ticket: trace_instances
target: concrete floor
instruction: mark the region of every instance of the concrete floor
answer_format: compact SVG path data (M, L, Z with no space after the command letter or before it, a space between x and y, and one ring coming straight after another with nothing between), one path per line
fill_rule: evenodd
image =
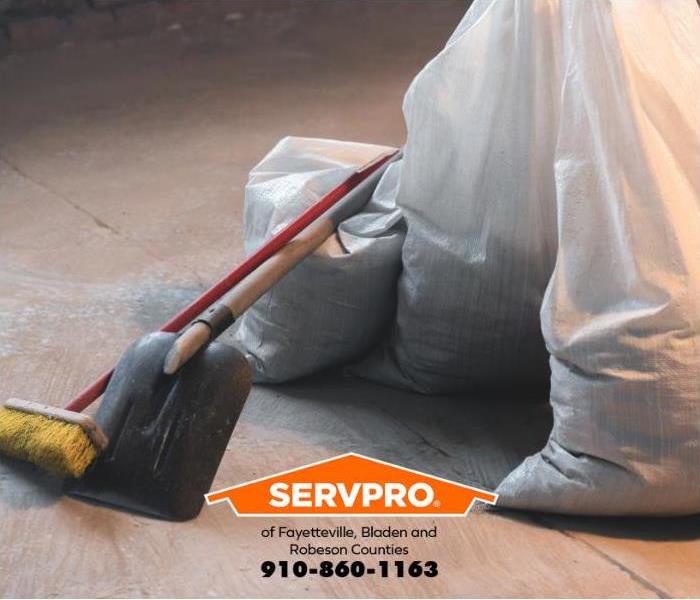
M0 61L0 398L16 396L59 405L114 361L131 340L159 324L242 257L241 206L247 171L284 135L318 136L399 145L405 136L399 104L412 76L440 47L465 10L462 1L438 0L429 2L326 3L322 9L260 15L205 32L179 32L9 56ZM412 544L413 557L440 560L441 575L434 580L311 579L260 578L259 562L285 558L284 546L264 543L258 534L266 519L234 519L226 506L207 507L193 523L171 524L90 505L62 496L59 482L25 465L4 459L0 464L0 595L5 596L433 596L589 596L659 597L700 595L700 519L581 519L501 512L479 512L466 519L437 520L441 539ZM491 486L546 439L550 418L545 406L484 402L477 398L427 399L328 374L286 386L254 388L215 481L214 489L354 450L468 483ZM333 519L305 520L304 526L332 526Z

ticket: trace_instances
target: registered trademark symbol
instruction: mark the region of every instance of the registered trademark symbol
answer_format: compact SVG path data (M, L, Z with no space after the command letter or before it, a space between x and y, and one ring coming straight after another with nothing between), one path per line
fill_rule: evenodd
M439 500L435 500L433 503L433 506L436 507L436 508L441 506L441 502Z

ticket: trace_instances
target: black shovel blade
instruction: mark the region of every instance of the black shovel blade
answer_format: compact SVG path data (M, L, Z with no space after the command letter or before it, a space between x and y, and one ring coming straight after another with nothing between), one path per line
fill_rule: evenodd
M95 419L110 439L109 446L82 478L71 485L70 494L161 518L180 521L194 518L200 511L250 390L251 382L250 368L244 356L233 347L213 342L197 354L174 375L165 375L162 371L165 357L176 338L175 334L155 333L147 335L130 346L120 360L106 390Z

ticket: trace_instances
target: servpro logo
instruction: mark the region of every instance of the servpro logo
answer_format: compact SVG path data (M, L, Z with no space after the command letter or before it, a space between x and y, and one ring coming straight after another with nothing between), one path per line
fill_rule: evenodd
M208 505L226 501L237 515L243 516L461 516L466 515L477 500L491 504L496 504L497 494L354 453L349 453L206 494Z

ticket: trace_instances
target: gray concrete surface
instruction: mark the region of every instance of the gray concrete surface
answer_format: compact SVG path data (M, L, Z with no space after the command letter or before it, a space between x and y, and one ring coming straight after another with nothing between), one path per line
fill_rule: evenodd
M12 54L0 60L0 398L15 396L59 405L115 360L128 342L156 326L242 257L241 204L247 172L282 135L320 136L397 145L405 138L400 108L404 90L416 72L438 50L465 10L462 1L305 2L296 9L134 38L77 44L48 51ZM464 519L439 519L440 542L422 541L411 548L416 558L440 557L442 575L434 580L300 580L260 579L259 562L284 558L284 549L259 538L265 519L234 519L225 506L206 508L197 520L184 524L166 523L90 505L62 496L60 482L20 463L0 461L0 596L412 596L594 596L659 597L700 595L700 519L583 519L483 511ZM490 487L545 439L551 421L546 405L523 403L521 398L425 398L350 380L332 372L290 385L254 388L215 481L215 489L353 450L460 481ZM287 525L334 525L334 519L286 520Z

